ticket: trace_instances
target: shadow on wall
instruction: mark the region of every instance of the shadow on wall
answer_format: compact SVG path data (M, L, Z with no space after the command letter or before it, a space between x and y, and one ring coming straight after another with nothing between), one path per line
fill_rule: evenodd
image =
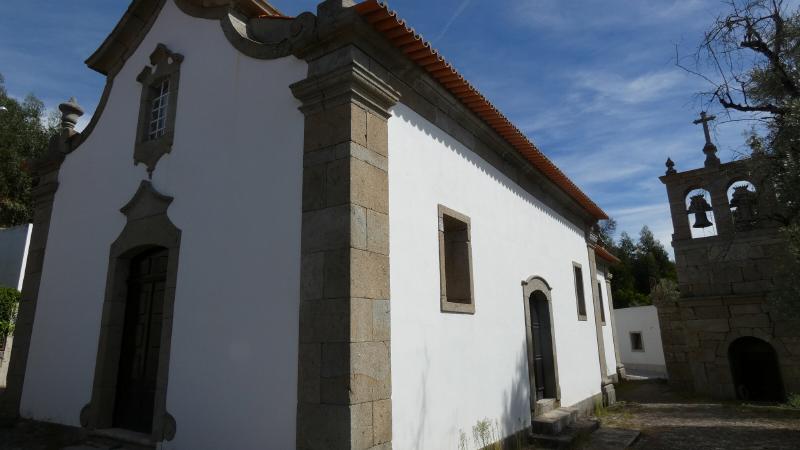
M425 448L424 444L425 434L425 427L427 423L427 383L426 383L430 366L430 360L427 347L425 347L423 356L419 359L422 366L420 372L420 382L421 390L419 398L419 410L417 427L415 441L416 444L414 448L420 449Z
M567 220L538 198L522 188L493 165L457 139L446 132L417 115L401 107L395 107L392 111L398 119L405 121L431 138L461 156L479 170L505 188L514 195L576 234L583 236L583 231L573 223ZM541 175L541 180L537 177L536 181L532 186L543 199L552 197L545 193L540 185L548 183ZM495 164L501 164L502 160L498 155ZM473 136L472 141L478 141ZM488 153L493 151L487 148ZM465 137L466 141L471 137Z
M503 437L510 436L531 426L530 407L530 382L528 364L528 355L527 342L523 341L517 356L513 378L508 389L503 395L503 403L506 407L501 424ZM512 449L519 448L512 445Z
M520 433L530 427L530 384L528 373L527 343L523 341L522 345L517 353L513 375L509 382L508 388L503 391L502 396L503 411L500 417L479 419L468 429L461 429L457 449L461 450L472 449L488 449L492 450L501 448L509 450L522 450L527 442L526 432Z

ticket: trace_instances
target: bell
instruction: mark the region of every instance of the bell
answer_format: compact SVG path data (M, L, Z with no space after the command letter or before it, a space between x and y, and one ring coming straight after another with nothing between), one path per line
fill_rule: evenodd
M706 228L713 225L706 214L714 209L712 208L705 199L704 195L699 194L691 197L691 202L687 212L695 215L695 222L692 228Z

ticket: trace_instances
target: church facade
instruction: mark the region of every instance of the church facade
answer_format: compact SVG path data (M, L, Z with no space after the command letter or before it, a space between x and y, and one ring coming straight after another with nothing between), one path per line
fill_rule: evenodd
M658 313L669 381L672 386L715 398L775 402L782 402L789 393L800 391L800 336L795 323L783 315L769 298L779 287L778 268L785 251L785 242L780 232L780 205L770 180L764 174L768 156L756 153L748 157L724 163L716 156L717 148L711 141L707 123L715 117L707 117L704 112L695 124L703 124L706 138L704 167L682 172L676 171L674 162L667 160L667 173L660 178L667 190L674 229L673 240L680 294L677 300L666 298L656 304Z
M74 100L61 105L62 129L37 169L36 213L7 388L1 413L100 431L133 433L162 449L381 449L456 448L476 423L489 418L503 437L531 428L531 419L559 406L591 410L597 402L612 402L618 371L608 270L615 258L596 244L593 227L607 216L450 65L385 5L376 1L327 0L313 13L287 18L263 1L134 0L115 30L86 63L108 78L100 105L82 133L73 129L83 111Z

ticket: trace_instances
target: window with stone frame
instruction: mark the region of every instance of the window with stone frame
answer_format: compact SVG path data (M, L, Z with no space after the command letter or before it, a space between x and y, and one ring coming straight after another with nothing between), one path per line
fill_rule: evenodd
M474 314L475 310L473 287L470 229L470 218L440 205L438 209L438 222L440 273L440 283L441 287L440 300L442 312L448 312Z
M643 338L641 332L630 332L630 336L631 348L632 351L637 351L642 352L644 351Z
M147 166L148 173L152 175L157 163L161 157L171 151L174 138L180 68L183 59L182 55L172 52L160 43L150 57L150 65L145 67L137 77L137 81L142 84L142 89L134 159L137 164L142 163Z
M600 313L602 325L606 326L606 320L604 303L603 288L603 283L599 281L597 282L598 296L600 309Z
M583 321L587 320L587 315L585 293L583 278L582 266L577 263L573 263L574 278L576 295L577 305L578 319Z

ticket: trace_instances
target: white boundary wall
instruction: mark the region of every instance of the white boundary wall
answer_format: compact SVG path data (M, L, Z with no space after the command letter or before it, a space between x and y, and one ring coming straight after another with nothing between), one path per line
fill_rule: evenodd
M619 340L620 358L630 374L640 374L649 376L666 377L666 367L656 306L641 306L619 309L615 309L615 331ZM644 351L633 351L629 334L633 332L642 332Z

